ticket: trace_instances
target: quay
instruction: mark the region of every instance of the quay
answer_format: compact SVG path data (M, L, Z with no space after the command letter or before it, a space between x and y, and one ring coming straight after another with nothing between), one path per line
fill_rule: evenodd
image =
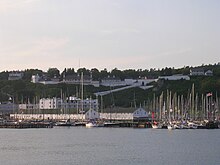
M4 122L6 123L1 123L0 126L0 128L11 128L18 129L33 128L53 128L53 124L52 123L36 122L29 122L31 123L25 122Z
M86 116L82 114L69 114L71 115L65 114L10 114L10 119L12 119L16 121L23 121L19 123L5 124L0 124L0 128L51 128L54 126L86 126L86 125L90 120L84 117ZM103 127L118 127L125 128L123 127L138 128L152 128L153 122L151 118L139 117L135 117L130 113L113 113L109 114L105 113L100 113L100 118L98 119L91 119L94 121L99 123L97 124ZM181 121L175 121L178 123L163 123L159 121L157 121L159 130L160 129L168 129L168 125L172 125L177 129L195 129L194 125L195 127L196 125L196 129L216 129L220 128L220 122L218 121L194 121L190 122L185 120L184 124L181 124ZM193 128L189 124L189 123L193 123L194 124Z

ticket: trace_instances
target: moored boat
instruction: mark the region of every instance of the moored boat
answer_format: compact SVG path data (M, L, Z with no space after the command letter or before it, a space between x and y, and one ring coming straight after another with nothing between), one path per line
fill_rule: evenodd
M75 124L75 123L70 121L70 119L66 120L61 120L55 123L55 126L74 126Z

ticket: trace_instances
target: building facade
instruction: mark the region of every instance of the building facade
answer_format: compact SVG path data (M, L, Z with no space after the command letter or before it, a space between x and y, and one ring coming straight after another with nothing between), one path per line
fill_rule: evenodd
M76 109L80 110L78 112L86 110L84 111L86 111L90 109L98 110L98 99L86 99L82 100L78 98L74 97L70 97L65 100L63 100L60 98L44 98L40 99L39 106L40 109L72 109Z
M9 75L8 80L18 80L22 79L22 78L24 75L24 73L22 72L10 72Z
M4 103L0 103L0 113L5 114L14 113L18 112L18 105L10 102L2 102Z
M56 97L52 98L44 98L40 99L39 104L39 108L42 109L61 109L61 99L59 98L55 98Z
M190 76L201 76L205 75L204 70L203 68L193 68L191 69L190 70Z

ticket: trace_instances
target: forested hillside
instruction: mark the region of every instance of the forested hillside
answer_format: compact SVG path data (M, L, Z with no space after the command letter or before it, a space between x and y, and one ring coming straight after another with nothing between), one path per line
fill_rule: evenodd
M46 72L36 69L30 69L24 71L24 76L22 80L10 81L7 80L8 78L9 71L4 71L0 73L0 102L8 101L9 97L14 97L15 103L26 103L29 101L33 103L36 99L47 97L61 97L61 91L67 96L80 96L80 85L70 85L62 83L55 85L49 85L37 84L31 83L31 76L34 74L38 74L40 75L47 74L48 77L52 77L56 76L61 78L64 74L68 75L74 74L78 74L82 72L86 75L92 74L94 80L101 80L109 76L114 76L121 79L130 78L136 79L141 78L156 78L159 76L178 74L190 75L189 74L191 66L178 69L170 68L159 69L141 70L134 70L130 69L121 71L115 68L111 71L94 69L89 70L84 68L79 69L76 71L72 68L66 69L61 73L57 68L51 68ZM166 93L167 90L177 94L186 96L192 88L192 84L196 85L195 86L195 92L199 94L205 94L211 92L215 94L220 95L220 65L213 65L199 66L206 70L213 70L213 76L191 76L189 81L185 80L171 81L164 80L160 80L151 84L155 87L145 90L138 88L133 88L118 92L114 93L108 95L103 97L104 106L108 107L112 105L122 107L138 106L150 100L154 97L160 96L162 92ZM84 86L84 98L88 98L90 97L95 98L94 93L100 91L110 90L110 87L102 87Z

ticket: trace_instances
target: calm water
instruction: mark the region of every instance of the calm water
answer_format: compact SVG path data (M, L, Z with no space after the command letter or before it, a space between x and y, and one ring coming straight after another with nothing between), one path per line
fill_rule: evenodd
M166 130L141 129L123 128L88 128L80 127L62 128L57 127L52 129L26 129L22 130L10 129L1 129L0 132L0 164L5 165L61 165L59 164L68 165L111 165L109 164L118 165L169 165L220 165L220 129L216 130L176 130L172 131Z

